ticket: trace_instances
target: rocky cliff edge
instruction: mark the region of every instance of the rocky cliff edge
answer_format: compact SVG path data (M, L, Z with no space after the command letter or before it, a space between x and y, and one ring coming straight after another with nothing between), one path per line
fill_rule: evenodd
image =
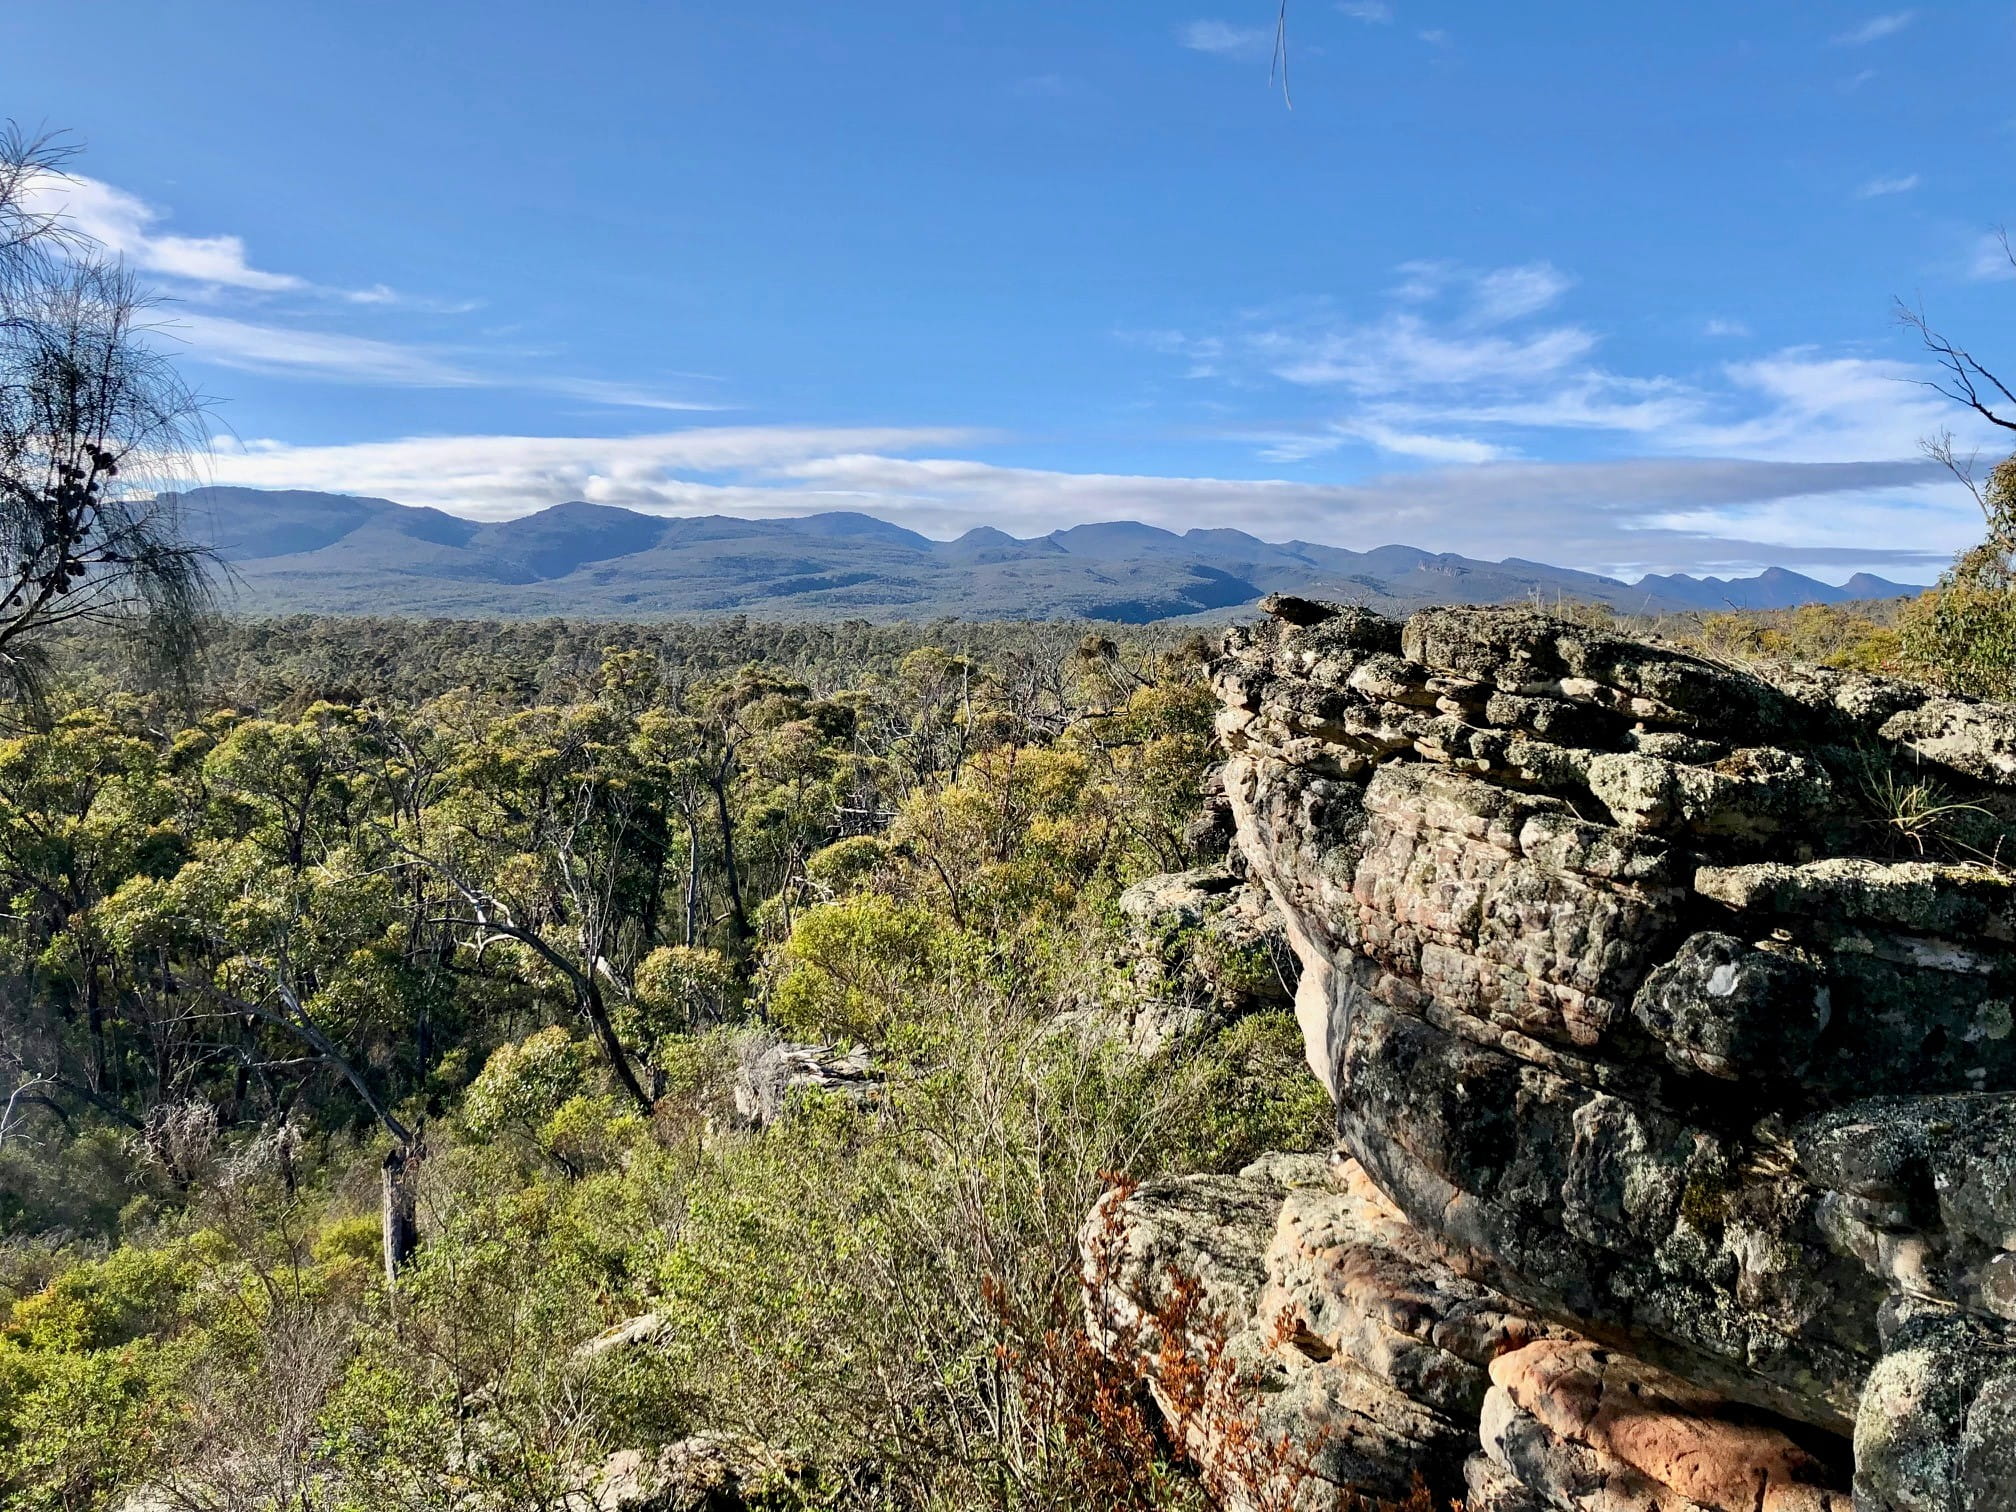
M1273 905L1301 970L1295 1003L1313 1069L1338 1102L1338 1156L1270 1159L1235 1177L1184 1177L1115 1193L1085 1229L1094 1319L1168 1398L1170 1287L1192 1284L1216 1351L1235 1362L1255 1421L1231 1436L1285 1446L1264 1471L1204 1415L1182 1429L1233 1505L1333 1505L1341 1486L1397 1497L1415 1480L1484 1512L2008 1512L2016 1492L2016 837L2016 708L1941 697L1917 686L1811 668L1752 674L1524 610L1435 608L1400 623L1362 610L1276 598L1267 622L1233 631L1216 672L1234 860Z

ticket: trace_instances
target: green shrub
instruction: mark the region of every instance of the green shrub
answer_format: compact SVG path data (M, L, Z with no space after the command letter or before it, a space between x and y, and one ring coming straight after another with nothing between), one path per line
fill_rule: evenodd
M787 1034L814 1039L878 1039L911 1003L946 950L946 921L926 908L900 903L879 894L858 894L802 912L782 952L783 966L770 1004L772 1017Z
M529 1131L537 1128L584 1088L593 1056L591 1046L575 1042L563 1027L553 1026L495 1050L469 1089L462 1107L463 1124L479 1139L496 1139L508 1131Z
M1952 691L1976 697L2000 699L2016 698L2016 591L2007 585L1972 582L1949 575L1939 586L1907 605L1899 618L1900 656L1908 672Z

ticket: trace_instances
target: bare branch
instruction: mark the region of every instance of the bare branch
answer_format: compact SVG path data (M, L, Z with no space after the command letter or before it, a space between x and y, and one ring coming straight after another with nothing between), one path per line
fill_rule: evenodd
M8 1095L4 1107L0 1107L0 1147L4 1147L9 1138L18 1132L28 1116L25 1104L44 1101L42 1089L55 1086L54 1078L29 1072L21 1077Z
M1958 455L1951 430L1942 430L1935 435L1920 440L1920 451L1930 460L1937 462L1968 490L1986 519L1992 520L1992 510L1977 476L1980 454L1978 449L1967 454L1964 458Z
M1922 343L1948 375L1947 380L1917 380L1923 385L1968 408L2000 428L2016 431L2016 417L1997 412L1997 402L2016 410L2016 396L2003 381L1965 350L1931 327L1922 309L1915 309L1897 300L1898 322L1918 333ZM1983 385L1994 391L1984 398Z

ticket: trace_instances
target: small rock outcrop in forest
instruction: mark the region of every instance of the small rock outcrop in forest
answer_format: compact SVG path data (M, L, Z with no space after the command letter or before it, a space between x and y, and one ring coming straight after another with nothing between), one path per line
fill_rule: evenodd
M1314 1504L1339 1485L1398 1495L1414 1480L1493 1512L1999 1512L2016 1507L2016 859L2016 708L1937 696L1917 686L1812 668L1753 675L1524 610L1436 608L1400 623L1360 610L1271 600L1272 621L1232 632L1217 675L1237 864L1272 899L1301 968L1296 1003L1312 1066L1337 1098L1338 1156L1270 1158L1236 1177L1181 1177L1115 1193L1085 1229L1095 1317L1166 1399L1173 1342L1237 1361L1257 1423L1178 1414L1192 1451L1238 1505ZM1180 1277L1203 1299L1179 1311L1191 1340L1159 1340ZM1277 1454L1256 1486L1252 1442L1285 1443L1295 1474Z

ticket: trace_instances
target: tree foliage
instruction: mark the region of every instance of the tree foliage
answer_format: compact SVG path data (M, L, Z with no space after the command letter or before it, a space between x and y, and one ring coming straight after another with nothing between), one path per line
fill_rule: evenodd
M185 476L204 439L199 403L142 325L147 298L130 273L58 216L39 209L42 189L59 178L66 153L47 139L28 139L11 130L0 134L0 673L18 696L36 694L46 679L47 637L58 626L82 623L122 629L164 669L187 666L208 601L210 552L190 539L170 485Z
M703 670L704 637L621 635L557 675L555 651L588 631L556 626L480 687L427 684L465 632L444 626L441 656L403 627L387 640L417 663L374 693L332 697L312 627L239 630L230 697L158 688L102 640L67 647L45 722L0 741L0 1056L30 1092L22 1128L0 1155L0 1500L29 1507L103 1507L140 1483L190 1508L572 1507L608 1453L711 1433L773 1505L1072 1506L1088 1447L1051 1436L1055 1409L1001 1363L1080 1328L1075 1232L1109 1172L1234 1166L1269 1146L1319 1139L1326 1111L1286 1016L1260 1017L1144 1061L1101 1025L1100 1005L1129 990L1116 895L1140 874L1196 862L1184 832L1212 752L1198 647L1168 636L1126 642L978 626L988 656L863 631L870 648ZM873 1094L745 1095L779 1037L863 1045L878 1078ZM407 1168L420 1242L389 1291L378 1263L379 1152L421 1149ZM1150 1435L1129 1474L1176 1506L1196 1494L1175 1453ZM596 1342L605 1329L653 1319L648 1345Z

